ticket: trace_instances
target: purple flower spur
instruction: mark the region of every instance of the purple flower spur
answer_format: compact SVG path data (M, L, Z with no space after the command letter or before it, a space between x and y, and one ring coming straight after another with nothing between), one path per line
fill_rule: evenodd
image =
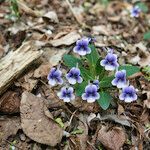
M117 71L115 75L115 79L113 79L111 83L113 83L111 84L118 87L116 88L122 88L126 86L126 81L127 83L126 78L126 70L120 70L122 71Z
M66 74L66 77L69 83L72 84L81 83L83 80L81 76L80 75L80 70L78 68L74 67Z
M100 96L98 92L96 91L98 90L96 85L88 84L90 85L87 85L85 89L85 93L82 94L82 98L83 100L87 100L87 102L91 103L96 101L96 100L100 98Z
M106 59L101 60L100 65L105 67L105 70L110 70L111 71L116 69L119 65L117 61L117 55L116 54L108 53L105 58Z
M52 68L49 73L47 79L49 80L48 83L52 86L56 86L54 85L61 84L59 85L63 84L62 76L62 72L58 69L56 68Z
M95 80L94 79L93 84L97 86L97 89L99 89L99 80Z
M121 94L120 93L119 99L122 100L123 100L128 103L133 101L137 100L137 95L134 87L132 86L127 86L129 87L124 87Z
M76 44L76 45L73 50L74 52L80 54L78 55L85 56L86 54L90 54L91 52L91 48L88 47L89 41L90 40L86 38L82 38L82 39L77 41Z
M139 17L139 15L141 11L142 10L138 7L140 6L134 6L130 11L130 16L133 17Z
M73 93L74 89L71 87L65 88L67 87L62 87L60 92L57 93L57 96L65 102L70 102L70 101L75 99L75 95Z

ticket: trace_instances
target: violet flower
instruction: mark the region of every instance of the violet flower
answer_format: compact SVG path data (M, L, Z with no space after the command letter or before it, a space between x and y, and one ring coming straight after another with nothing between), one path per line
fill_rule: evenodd
M93 84L97 86L97 89L99 89L99 80L95 80L94 79Z
M120 70L122 71L117 71L115 74L115 79L113 79L111 83L113 83L111 84L118 87L116 88L122 88L126 86L126 81L127 83L126 78L126 70Z
M49 73L47 79L49 80L48 83L52 86L56 86L54 85L61 84L59 85L63 84L62 76L62 72L57 68L52 68Z
M117 55L116 54L108 53L105 58L106 59L101 60L100 65L105 67L105 70L110 70L111 71L116 69L119 65L117 61Z
M90 85L87 85L85 89L85 93L82 94L82 98L83 100L87 100L87 102L91 103L96 101L96 100L100 98L100 96L98 92L96 91L98 90L96 85L88 84Z
M129 103L130 102L137 100L137 95L134 87L132 86L128 86L123 88L122 92L119 97L120 100L124 100L124 101Z
M76 45L73 50L74 52L80 54L78 55L85 56L86 54L90 54L91 52L91 48L88 47L89 41L90 40L86 38L82 38L82 39L77 41L76 44Z
M81 83L83 80L81 76L80 75L80 70L78 68L74 67L66 74L66 77L69 83L72 84Z
M134 6L130 11L130 16L133 17L139 17L139 15L141 11L142 10L138 7L140 6Z
M65 102L70 102L70 101L75 99L75 95L73 93L74 89L71 87L65 88L67 87L62 87L60 91L60 92L57 93L57 96Z

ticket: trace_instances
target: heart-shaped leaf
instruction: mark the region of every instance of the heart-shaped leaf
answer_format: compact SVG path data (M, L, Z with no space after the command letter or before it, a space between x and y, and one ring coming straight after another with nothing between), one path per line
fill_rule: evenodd
M109 106L112 98L110 94L106 92L100 92L100 99L98 101L99 105L103 108L102 109L106 110Z
M125 66L121 66L120 65L119 70L124 70L122 69L126 70L127 77L132 75L138 72L140 72L140 68L136 66L128 65L123 65Z

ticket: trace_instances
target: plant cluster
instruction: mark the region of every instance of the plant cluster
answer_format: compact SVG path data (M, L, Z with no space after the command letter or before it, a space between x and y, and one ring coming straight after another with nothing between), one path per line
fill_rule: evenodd
M20 16L19 11L19 9L17 0L9 0L10 4L10 9L11 13L5 16L6 18L11 20L14 21L18 20Z
M109 48L105 50L106 55L103 59L96 49L94 42L95 39L91 38L83 38L77 41L76 45L73 49L73 51L78 57L71 55L66 54L63 56L64 64L70 69L64 77L60 67L60 66L51 69L48 75L48 82L52 87L58 85L64 85L58 93L58 97L66 102L69 102L75 99L76 96L81 96L82 100L86 101L90 103L97 101L103 109L107 109L111 103L114 87L118 87L120 94L119 99L126 102L131 102L137 100L137 96L135 88L131 85L129 85L129 80L128 82L127 77L137 72L139 72L139 68L135 66L128 65L120 66L118 62L118 58L116 54L114 54L113 49Z

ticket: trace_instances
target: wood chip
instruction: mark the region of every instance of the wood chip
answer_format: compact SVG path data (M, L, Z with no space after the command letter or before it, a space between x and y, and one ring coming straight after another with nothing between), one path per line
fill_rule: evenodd
M21 47L14 51L10 51L7 55L0 60L0 81L1 79L0 86L0 95L7 89L20 74L36 60L41 56L43 52L42 51L38 51L37 47L33 44L35 43L29 41L29 42L24 43Z

